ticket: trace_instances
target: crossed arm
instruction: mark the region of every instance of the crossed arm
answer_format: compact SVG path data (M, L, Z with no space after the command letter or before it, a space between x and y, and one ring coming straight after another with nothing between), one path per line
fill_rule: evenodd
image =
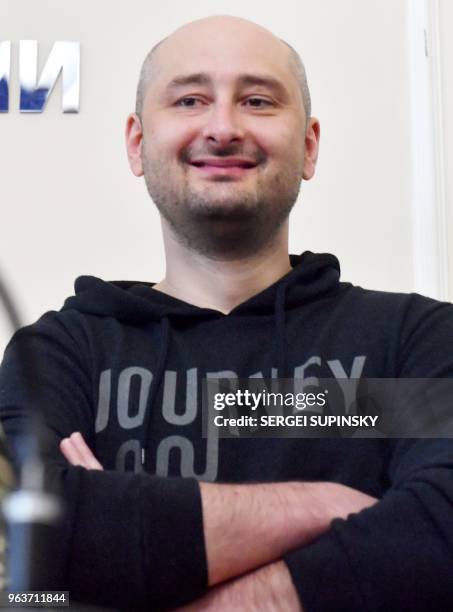
M225 611L243 609L246 601L248 611L277 612L281 610L301 611L302 609L288 570L281 557L290 550L308 543L326 531L334 518L344 518L376 503L376 499L344 485L326 482L295 482L260 484L214 484L201 482L200 486L206 551L208 564L208 578L211 589L204 597L182 609L187 612L218 610ZM83 439L80 433L76 432L61 441L60 450L71 464L99 470L103 469Z

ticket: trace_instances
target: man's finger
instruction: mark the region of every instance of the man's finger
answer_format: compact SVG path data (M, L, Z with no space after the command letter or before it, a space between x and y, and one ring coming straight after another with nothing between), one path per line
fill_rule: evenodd
M102 470L103 468L92 452L90 448L89 448L80 432L75 432L69 437L77 449L78 452L83 461L84 464L87 469L98 469Z
M75 432L68 438L63 439L60 443L60 449L62 453L71 465L76 466L81 466L87 469L94 469L101 470L103 469L102 465L98 462L85 442L82 436L79 432Z
M80 465L86 467L83 462L83 460L77 448L73 442L70 438L64 438L60 443L60 449L62 453L71 465L77 466Z

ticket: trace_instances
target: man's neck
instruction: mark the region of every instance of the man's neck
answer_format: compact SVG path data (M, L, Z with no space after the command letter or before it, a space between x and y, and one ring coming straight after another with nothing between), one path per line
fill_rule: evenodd
M226 314L240 304L276 282L291 270L288 252L287 229L284 227L276 239L263 250L248 257L225 261L214 260L188 249L180 244L173 235L164 234L167 268L165 278L153 287L157 290L196 306L217 310Z

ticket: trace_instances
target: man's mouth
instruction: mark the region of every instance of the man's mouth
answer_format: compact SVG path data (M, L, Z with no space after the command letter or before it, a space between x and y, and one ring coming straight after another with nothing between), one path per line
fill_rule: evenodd
M204 158L189 161L190 165L200 170L204 174L226 176L242 176L257 166L258 164L251 160L239 158Z

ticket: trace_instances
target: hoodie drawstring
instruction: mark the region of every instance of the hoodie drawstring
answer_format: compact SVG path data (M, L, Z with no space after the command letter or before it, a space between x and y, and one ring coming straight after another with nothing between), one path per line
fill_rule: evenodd
M143 468L145 467L146 455L148 442L150 438L149 434L150 420L153 406L159 390L164 372L169 346L169 335L170 326L168 317L163 317L160 322L161 328L161 349L156 371L153 380L142 431L141 451L142 455L141 460Z
M276 365L278 378L284 378L286 374L286 355L287 345L285 321L285 304L287 284L282 282L277 288L274 309L274 317L275 329L274 344L272 354Z

